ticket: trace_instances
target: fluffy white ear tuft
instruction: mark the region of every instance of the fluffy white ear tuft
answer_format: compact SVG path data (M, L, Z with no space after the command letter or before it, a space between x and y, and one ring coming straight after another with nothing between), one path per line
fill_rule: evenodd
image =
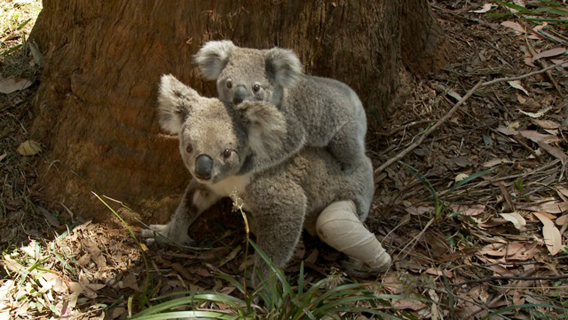
M266 54L266 67L268 72L274 76L276 82L283 87L289 87L293 85L303 73L303 67L298 57L292 50L277 48L272 48Z
M283 142L287 135L286 121L284 115L274 106L265 102L252 102L246 101L237 106L237 109L243 112L245 126L247 127L249 144L250 148L261 157L265 158L267 154L278 152L282 147Z
M162 129L171 134L178 134L181 130L182 125L189 114L192 105L196 103L200 97L198 93L194 90L181 82L172 75L170 74L161 76L158 94L158 102L159 122Z
M237 47L229 40L223 40L221 41L209 41L200 49L194 57L194 61L198 66L204 78L208 80L216 80L225 66L231 53Z

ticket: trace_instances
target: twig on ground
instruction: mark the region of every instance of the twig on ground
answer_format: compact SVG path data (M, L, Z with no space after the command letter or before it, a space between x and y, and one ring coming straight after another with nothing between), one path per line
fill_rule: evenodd
M424 132L420 138L398 154L387 161L374 171L374 179L376 181L382 171L405 156L417 147L424 141L426 137L434 131L450 118L456 112L458 108L468 100L475 91L481 87L488 86L497 83L523 79L528 77L546 72L551 69L567 63L563 61L545 68L522 75L513 77L506 77L494 79L486 82L479 82L471 89L467 92L465 96L461 99L452 107L448 113L438 120L434 125Z
M382 171L393 163L399 160L414 149L419 146L430 133L434 131L442 124L449 119L462 104L480 87L483 83L480 81L461 99L454 106L450 111L428 130L415 142L394 157L390 159L382 165L377 169L375 170L374 175L375 180Z
M476 283L480 283L501 280L525 280L529 281L542 280L557 280L568 279L568 273L563 275L553 276L538 276L534 277L514 276L493 276L485 278L479 279L473 279L460 282L455 284L450 284L453 286L459 286L467 284Z

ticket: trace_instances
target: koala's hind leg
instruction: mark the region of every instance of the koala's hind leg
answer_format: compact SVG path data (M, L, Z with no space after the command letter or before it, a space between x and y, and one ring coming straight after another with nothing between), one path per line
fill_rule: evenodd
M362 124L357 121L350 121L338 130L328 144L327 149L331 152L335 159L339 161L342 166L343 171L346 173L351 173L358 167L365 158L365 137L366 123Z
M202 212L218 201L220 197L209 190L192 179L186 189L182 200L176 210L169 223L164 225L150 225L148 229L142 230L141 236L149 240L150 242L155 241L160 244L172 243L178 245L189 245L192 241L188 234L188 228Z
M254 220L254 232L256 236L256 241L261 250L267 255L275 266L280 268L285 266L289 261L299 240L303 226L303 222L307 206L307 200L300 186L284 178L278 179L259 179L247 188L247 196L244 200L246 207L252 212ZM257 252L255 258L255 269L252 276L253 284L257 285L271 275L271 268Z

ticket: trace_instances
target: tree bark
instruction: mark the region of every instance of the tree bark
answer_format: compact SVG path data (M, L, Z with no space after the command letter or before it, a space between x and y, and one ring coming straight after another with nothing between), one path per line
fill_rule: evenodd
M426 2L417 0L395 1L386 0L284 1L237 0L233 1L130 1L44 0L44 6L31 35L44 55L44 68L36 102L37 117L32 128L33 137L42 142L48 151L47 160L40 169L45 196L54 203L62 202L76 213L87 217L104 218L105 207L90 193L104 194L124 202L150 222L165 222L179 199L171 195L181 194L190 176L183 166L178 152L176 139L160 133L157 122L155 100L158 78L165 73L171 73L203 94L215 96L214 83L203 82L190 59L207 40L230 39L238 46L260 48L277 46L294 49L310 74L331 77L347 83L358 92L368 111L383 117L396 97L400 70L406 65L412 70L423 72L433 71L440 66L438 30ZM418 56L411 53L418 49L426 53Z

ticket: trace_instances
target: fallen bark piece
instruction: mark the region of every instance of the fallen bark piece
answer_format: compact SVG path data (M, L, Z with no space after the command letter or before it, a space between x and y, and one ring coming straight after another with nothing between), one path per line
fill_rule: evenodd
M352 200L335 202L325 208L319 216L316 223L316 231L321 240L337 250L346 254L351 257L360 261L375 271L386 271L390 266L392 261L391 257L384 249L373 233L368 230L357 217L355 204Z

